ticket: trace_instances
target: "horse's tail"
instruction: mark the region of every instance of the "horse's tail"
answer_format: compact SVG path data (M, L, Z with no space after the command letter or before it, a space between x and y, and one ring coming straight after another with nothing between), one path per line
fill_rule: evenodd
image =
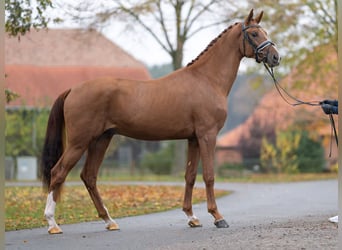
M41 160L41 170L43 185L45 188L49 188L51 179L51 170L58 161L63 153L64 149L63 145L64 133L64 103L66 98L70 92L70 89L63 93L57 98L52 107L49 117L47 127L46 134Z

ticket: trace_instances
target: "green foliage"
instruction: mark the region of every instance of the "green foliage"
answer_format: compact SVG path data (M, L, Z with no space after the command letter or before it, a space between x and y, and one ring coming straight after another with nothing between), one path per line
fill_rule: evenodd
M5 89L5 93L6 103L7 104L19 97L19 94L9 89ZM5 79L7 76L7 74L5 74Z
M307 131L303 131L301 139L298 148L298 152L297 152L299 156L298 161L298 168L301 173L313 172L317 172L321 171L325 163L324 153L324 149L319 141L310 138L309 134Z
M143 158L141 162L141 166L146 169L149 169L153 173L158 175L169 174L171 173L172 166L174 158L175 145L176 145L174 141L170 141L163 147L158 151L154 153L146 153Z
M282 58L281 67L285 65L290 68L294 65L298 64L314 47L324 44L332 44L337 52L337 0L299 0L293 1L271 0L250 0L247 5L251 8L255 8L264 10L265 14L262 22L269 32L270 36L281 50Z
M57 22L61 22L61 19L57 18L53 19L53 20L45 15L46 10L53 7L51 0L36 0L34 5L31 0L5 0L5 14L6 20L5 27L6 33L12 36L18 36L23 35L27 32L32 28L46 28L49 21Z
M226 163L220 166L219 165L218 171L218 175L221 177L242 177L243 175L244 167L242 164L234 163Z
M39 111L35 110L20 109L20 110L11 111L7 111L5 115L6 124L5 137L5 155L15 157L17 156L24 155L40 156L44 141L46 128L49 112L48 110L43 110Z
M289 173L289 174L303 172L321 172L324 164L324 150L320 142L310 138L308 131L290 130L285 131L281 131L276 134L276 140L275 144L270 143L266 138L263 138L262 142L260 158L262 171L266 172Z
M162 65L155 65L149 68L149 71L151 75L154 79L162 77L168 74L173 71L172 65L170 64L164 64Z
M18 94L14 92L9 89L5 89L6 102L7 104L19 97L19 94Z
M260 153L261 171L264 172L269 173L273 172L274 168L276 165L277 150L275 146L266 139L266 137L263 137L261 147Z
M278 172L293 173L297 173L298 171L298 157L297 152L301 138L301 134L296 131L283 131L285 132L281 132L277 135L276 142L276 147L278 150L276 165L275 166Z

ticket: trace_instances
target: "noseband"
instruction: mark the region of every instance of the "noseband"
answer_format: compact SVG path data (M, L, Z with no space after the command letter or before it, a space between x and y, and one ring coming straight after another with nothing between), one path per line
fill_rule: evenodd
M245 26L244 22L243 24L242 22L242 30L244 37L243 45L244 51L244 56L245 54L245 40L249 41L248 42L252 47L254 51L256 61L259 63L265 58L259 58L259 54L267 47L272 45L276 45L270 40L266 40L261 43L258 45L251 39L247 32L247 29L252 28L261 28L261 26L259 25L251 25Z

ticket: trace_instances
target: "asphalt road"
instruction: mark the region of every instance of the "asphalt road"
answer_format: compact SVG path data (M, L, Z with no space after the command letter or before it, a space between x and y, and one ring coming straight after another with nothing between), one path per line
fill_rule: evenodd
M228 229L217 229L213 224L213 218L207 212L205 203L194 206L194 211L204 226L200 228L188 228L187 219L181 209L148 215L116 219L120 227L120 231L106 231L104 223L100 221L61 226L64 232L60 235L48 235L47 228L6 232L6 249L30 249L35 250L46 249L81 250L92 249L137 249L141 250L148 249L243 249L337 249L337 226L327 221L329 217L338 214L338 184L337 180L294 183L260 184L225 183L217 183L214 188L231 190L235 193L217 200L218 206L230 226Z

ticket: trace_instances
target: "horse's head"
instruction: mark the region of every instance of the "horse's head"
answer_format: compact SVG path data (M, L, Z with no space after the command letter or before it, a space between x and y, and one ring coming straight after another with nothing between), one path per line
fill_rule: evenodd
M242 24L242 52L244 56L251 58L255 58L258 63L263 62L267 64L268 66L273 67L279 65L280 61L280 57L277 49L275 45L272 41L267 38L267 33L259 24L263 15L263 11L255 18L253 18L253 8L248 16Z

